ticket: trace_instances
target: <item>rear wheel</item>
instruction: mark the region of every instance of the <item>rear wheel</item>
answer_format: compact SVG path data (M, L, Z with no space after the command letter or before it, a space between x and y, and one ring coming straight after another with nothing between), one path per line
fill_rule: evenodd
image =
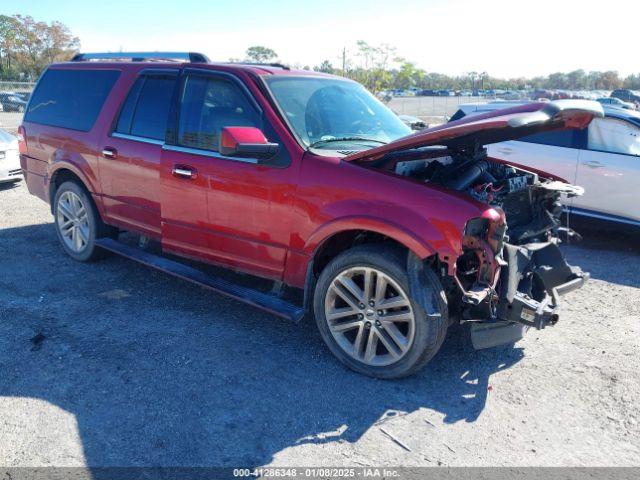
M447 327L446 302L440 283L435 275L426 275L426 280L420 289L431 289L439 299L437 315L428 315L418 300L412 297L409 277L406 270L407 260L406 252L386 245L364 245L344 252L329 263L319 277L315 292L314 308L317 324L325 342L337 358L353 370L377 378L399 378L413 373L429 361L441 346Z
M103 251L95 245L95 239L108 235L109 229L101 220L93 202L86 190L73 181L64 182L58 189L54 199L54 215L57 235L62 247L69 256L78 261L93 261L103 255Z

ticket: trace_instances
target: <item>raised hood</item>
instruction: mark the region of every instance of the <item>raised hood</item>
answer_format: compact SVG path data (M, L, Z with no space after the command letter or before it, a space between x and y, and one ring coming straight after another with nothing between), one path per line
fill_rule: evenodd
M345 157L344 161L360 161L364 162L377 160L390 153L423 147L439 145L461 150L480 148L485 145L519 138L544 131L573 128L580 129L586 127L594 117L604 117L602 106L598 102L583 100L558 100L550 102L535 102L464 118L407 136L379 147L354 153Z

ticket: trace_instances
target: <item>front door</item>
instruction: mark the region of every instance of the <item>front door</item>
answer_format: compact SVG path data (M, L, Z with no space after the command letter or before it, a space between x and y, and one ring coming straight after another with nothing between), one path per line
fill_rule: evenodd
M99 164L101 184L106 215L111 223L154 237L160 237L161 230L160 217L160 162L172 97L179 71L149 69L142 72L134 82L121 109L113 131L105 135L100 146L102 157Z
M186 70L182 76L179 89L179 109L175 129L175 139L164 146L161 164L162 240L163 249L271 278L281 278L283 271L286 254L290 239L291 209L296 182L297 168L290 164L290 155L282 145L277 156L270 160L240 159L225 157L219 153L219 141L222 128L233 126L254 126L262 129L269 141L281 143L263 117L261 109L241 82L232 75L208 71Z

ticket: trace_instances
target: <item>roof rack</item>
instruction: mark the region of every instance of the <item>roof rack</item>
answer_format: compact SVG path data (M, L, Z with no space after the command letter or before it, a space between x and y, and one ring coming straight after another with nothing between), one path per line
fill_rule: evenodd
M251 62L226 62L229 64L239 65L256 66L261 67L259 66L271 67L280 68L284 70L290 70L290 67L287 65L279 63L271 63Z
M134 62L151 61L175 61L195 63L210 63L206 55L195 52L106 52L104 53L78 53L70 60L75 62L97 60L129 60Z

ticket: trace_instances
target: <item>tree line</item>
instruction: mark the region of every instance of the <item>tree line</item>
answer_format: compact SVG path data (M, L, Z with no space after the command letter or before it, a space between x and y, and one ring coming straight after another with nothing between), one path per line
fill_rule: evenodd
M358 81L374 92L391 89L407 89L413 87L421 89L453 89L457 90L474 89L498 89L511 90L528 88L541 89L585 90L611 90L619 88L640 89L640 74L633 74L623 78L615 71L585 71L580 69L566 73L561 72L553 73L547 76L504 78L493 77L486 72L477 72L471 71L462 75L453 76L435 72L429 72L417 67L415 63L397 55L395 48L387 44L372 45L360 40L355 49L349 56L344 49L335 66L329 59L311 69L341 75Z
M531 78L520 77L507 79L494 77L485 72L474 72L453 76L421 69L414 63L398 55L395 47L387 44L373 45L360 40L353 49L343 49L332 61L328 59L317 65L307 65L295 64L294 67L345 76L361 83L374 92L391 89L407 89L412 87L420 89L520 89L525 88L583 90L599 89L608 90L619 88L640 89L640 74L633 74L624 78L614 71L591 71L577 70L566 73L559 72ZM49 63L68 60L79 51L80 42L62 22L54 21L49 23L34 20L31 16L13 15L0 15L0 80L34 81ZM278 53L267 47L258 45L247 48L244 59L230 59L230 61L246 61L265 63L278 61Z
M60 22L54 21L50 23L37 21L29 16L16 15L10 16L0 14L0 80L12 80L33 81L39 76L47 65L53 62L69 60L79 49L80 43L78 38L72 35L68 27Z

